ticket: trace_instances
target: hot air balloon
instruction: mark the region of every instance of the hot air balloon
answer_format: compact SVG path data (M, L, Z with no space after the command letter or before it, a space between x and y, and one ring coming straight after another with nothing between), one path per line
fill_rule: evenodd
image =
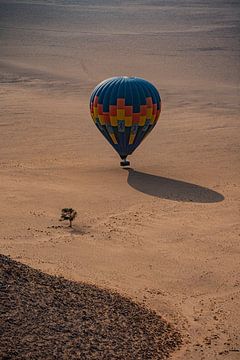
M95 124L100 131L117 152L122 160L120 163L121 167L131 165L127 160L127 156L133 153L143 140L151 131L157 123L161 110L161 101L160 96L156 88L149 82L141 78L122 76L107 79L100 83L93 91L90 98L90 108L91 116Z

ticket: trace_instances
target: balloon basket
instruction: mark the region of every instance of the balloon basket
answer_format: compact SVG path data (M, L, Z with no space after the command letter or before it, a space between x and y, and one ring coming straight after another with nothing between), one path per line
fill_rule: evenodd
M130 166L130 161L124 160L123 159L120 163L120 164L122 167L129 166Z

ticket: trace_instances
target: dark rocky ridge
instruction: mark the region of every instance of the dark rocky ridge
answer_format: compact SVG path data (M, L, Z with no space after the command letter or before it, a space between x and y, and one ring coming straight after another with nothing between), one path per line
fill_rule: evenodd
M6 256L0 255L0 319L1 323L0 330L0 359L32 359L59 359L95 359L99 360L128 359L135 360L166 359L170 353L181 345L181 338L179 333L154 312L139 305L130 300L116 293L101 289L91 285L69 281L62 278L51 276L12 260Z

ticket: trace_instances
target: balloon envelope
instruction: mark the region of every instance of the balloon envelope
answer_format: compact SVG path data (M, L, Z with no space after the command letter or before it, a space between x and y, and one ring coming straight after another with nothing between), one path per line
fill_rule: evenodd
M90 100L90 112L95 124L103 135L118 153L123 160L134 151L155 126L159 117L161 110L161 101L160 96L156 88L149 82L141 78L135 77L115 77L102 81L93 91Z

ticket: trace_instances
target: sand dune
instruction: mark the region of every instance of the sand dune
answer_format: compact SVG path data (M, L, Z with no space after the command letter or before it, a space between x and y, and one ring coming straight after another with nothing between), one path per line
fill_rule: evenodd
M171 356L175 359L218 360L238 359L240 346L238 309L240 297L239 282L239 91L239 5L237 1L214 0L148 1L84 1L0 0L1 57L0 62L0 98L1 106L0 129L0 230L0 248L2 253L33 267L53 275L61 275L70 280L81 281L110 289L143 303L177 327L184 340L183 346ZM88 104L91 91L99 81L115 75L141 76L154 83L161 93L163 109L159 123L149 137L130 158L131 170L120 169L118 156L101 136L90 119ZM61 208L70 206L76 209L79 215L72 230L58 222Z

